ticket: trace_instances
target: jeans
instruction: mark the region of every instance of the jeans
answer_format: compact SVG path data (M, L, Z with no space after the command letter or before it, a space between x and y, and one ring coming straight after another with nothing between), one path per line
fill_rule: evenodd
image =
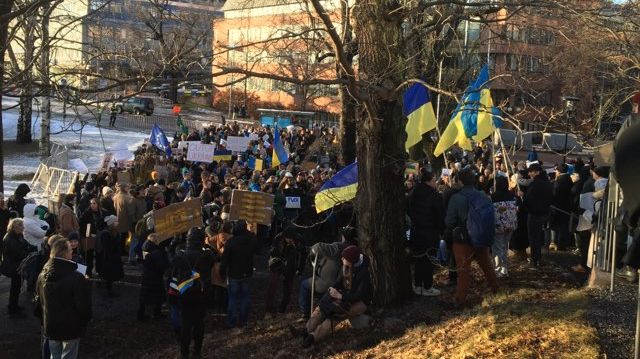
M51 359L74 359L78 357L80 338L67 341L63 341L49 340L49 347L51 354Z
M248 320L249 306L249 284L250 278L242 279L241 280L229 279L228 290L228 301L227 326L231 328L235 327L237 323L241 327L245 326Z
M299 307L305 317L309 318L311 310L311 282L312 278L308 278L301 281L298 298Z
M531 260L533 265L540 265L541 257L541 250L544 243L544 226L547 221L547 215L541 215L543 216L530 214L529 213L527 222L529 242L530 247L531 251Z
M41 349L42 359L49 359L51 358L51 354L49 346L49 339L45 337L44 332L44 328L40 328L42 329L41 342Z
M509 243L511 236L511 232L507 233L496 233L494 243L491 248L492 253L494 261L494 267L497 273L504 275L508 275L508 253Z
M16 275L11 276L9 299L9 312L13 312L18 310L19 305L19 296L21 291L22 277L18 274L14 274Z
M181 312L179 306L176 304L171 304L170 307L170 320L172 328L175 331L173 332L179 335L180 333L182 318Z

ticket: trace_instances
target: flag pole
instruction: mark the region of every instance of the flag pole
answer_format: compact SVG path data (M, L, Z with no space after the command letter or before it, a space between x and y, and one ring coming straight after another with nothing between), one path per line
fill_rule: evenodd
M439 91L437 95L436 112L436 132L438 136L438 140L440 140L441 136L441 132L439 128L440 107L441 103L441 94ZM442 74L442 70L443 60L441 59L438 66L438 86L439 90L441 88ZM447 157L443 153L444 162L447 169L449 168L448 163Z

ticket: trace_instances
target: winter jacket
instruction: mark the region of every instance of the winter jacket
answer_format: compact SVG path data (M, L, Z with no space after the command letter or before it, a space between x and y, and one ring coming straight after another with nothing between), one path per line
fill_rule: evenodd
M545 174L540 174L533 179L525 194L523 204L526 208L529 214L537 216L548 216L553 197L553 189L552 185Z
M178 304L181 310L181 314L186 317L195 319L204 316L207 304L206 290L211 287L211 281L210 276L214 262L214 255L212 251L203 249L203 243L187 241L187 245L186 249L178 252L172 266L171 273L171 278L187 278L191 276L192 271L199 273L200 277L198 284L193 286L184 294L178 296L179 299Z
M134 217L136 213L136 206L133 201L133 197L127 193L120 192L113 197L114 205L118 219L118 231L121 233L133 231L135 224Z
M26 204L25 196L31 191L27 184L21 183L16 189L13 194L9 199L7 203L7 207L10 211L14 211L18 213L18 217L22 218L24 215L23 209Z
M317 253L317 261L315 267L315 292L319 294L324 294L332 284L334 284L342 267L341 256L341 252L346 246L346 244L341 242L336 242L332 243L317 243L312 246L309 257L312 262L315 260Z
M11 215L8 209L6 209L0 208L0 238L4 238L5 235L7 230L8 224L11 218ZM0 251L1 253L1 248L2 246L0 244Z
M85 238L86 234L87 226L90 225L90 235L95 235L101 230L105 229L106 225L103 217L100 211L94 212L89 208L83 212L80 218L79 224L80 230L80 236Z
M49 228L49 224L45 221L41 220L36 213L37 206L34 204L27 204L24 208L24 232L23 234L25 239L30 244L34 246L39 247L42 243L44 239Z
M257 249L257 240L254 234L243 228L238 231L234 231L234 235L225 245L221 260L221 266L220 271L222 275L232 279L238 280L252 277L254 265L253 259Z
M117 234L114 235L107 229L101 231L97 234L95 246L96 256L96 270L105 281L115 282L123 278L124 274L123 265L121 259L121 244Z
M347 289L342 270L339 271L339 276L333 287L341 292L342 296L342 302L347 303L350 305L358 302L362 302L367 305L371 302L372 294L372 288L369 267L369 261L366 256L362 256L362 261L353 265L352 270L351 288Z
M458 227L466 228L466 224L468 209L468 200L466 196L473 194L475 192L480 192L472 186L465 186L459 191L452 195L449 201L446 214L445 221L446 228L453 230Z
M170 264L167 254L163 248L150 241L145 241L142 247L144 255L144 259L140 298L141 303L148 304L158 304L163 303L166 298L166 292L164 279L163 279L165 271L169 268Z
M3 239L2 248L2 263L0 266L0 273L10 277L18 274L17 269L21 262L32 252L37 251L38 248L28 243L21 234L18 234L14 232L8 232Z
M408 197L407 208L407 213L411 221L411 236L410 245L411 249L414 254L421 254L436 244L444 229L444 217L445 213L443 200L441 196L435 189L428 185L423 183L418 183L411 192Z
M573 182L568 174L562 174L558 176L553 184L553 194L552 205L555 207L568 212L571 212L574 203L571 191L573 186ZM569 216L559 211L554 211L550 220L552 224L561 225L567 225L569 221Z
M41 316L43 323L44 335L49 339L62 341L76 339L82 337L92 314L91 284L83 275L76 271L77 263L60 258L52 258L47 262L38 278L37 285L38 305L41 310Z
M117 215L116 209L115 208L113 199L108 197L103 197L100 201L100 206L102 210L104 217L108 216L109 215Z
M134 212L133 219L133 225L135 228L135 224L141 219L142 219L147 212L147 205L145 200L144 197L133 197L132 201L133 203Z
M285 242L274 245L271 251L269 261L269 269L277 272L287 277L294 275L299 267L300 251L295 244L291 245Z
M72 232L79 232L79 225L78 220L73 210L70 206L66 204L62 204L60 208L59 215L59 232L62 236L67 237Z

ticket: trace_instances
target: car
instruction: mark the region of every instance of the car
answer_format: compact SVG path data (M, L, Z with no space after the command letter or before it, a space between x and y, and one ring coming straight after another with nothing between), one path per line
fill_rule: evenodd
M141 97L133 97L127 99L122 102L116 104L116 109L117 113L130 113L138 115L146 114L147 115L152 115L154 111L154 106L153 99L149 98Z

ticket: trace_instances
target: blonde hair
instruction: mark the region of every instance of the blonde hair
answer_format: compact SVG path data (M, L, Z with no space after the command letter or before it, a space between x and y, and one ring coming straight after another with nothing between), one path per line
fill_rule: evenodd
M14 232L14 229L16 225L20 225L24 226L24 222L22 218L14 218L9 221L7 228L7 232Z
M63 239L67 239L63 236L58 234L57 234L50 236L47 240L47 244L51 247L56 242Z

